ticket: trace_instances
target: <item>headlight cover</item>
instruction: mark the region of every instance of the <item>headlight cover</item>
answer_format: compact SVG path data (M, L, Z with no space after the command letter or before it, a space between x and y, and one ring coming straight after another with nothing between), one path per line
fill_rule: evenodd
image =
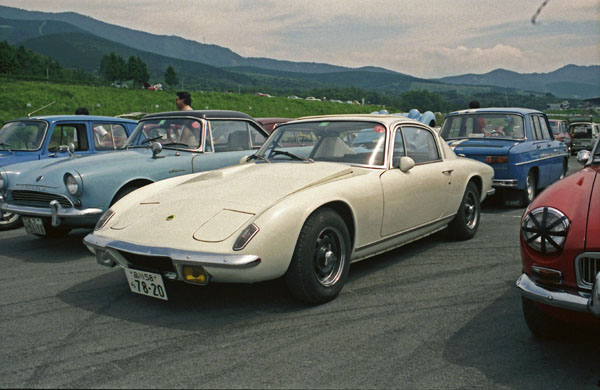
M260 228L254 224L250 224L242 231L236 240L234 244L232 250L237 251L242 250L258 232Z
M82 185L81 184L74 175L70 173L66 173L64 176L63 180L67 190L70 194L75 196L80 194L82 189Z
M95 226L94 230L99 230L103 228L107 223L114 215L115 213L112 209L108 209L100 218L97 222Z
M549 207L539 207L529 212L523 220L521 228L524 239L528 246L533 249L544 254L556 253L563 249L570 224L568 218L559 210Z

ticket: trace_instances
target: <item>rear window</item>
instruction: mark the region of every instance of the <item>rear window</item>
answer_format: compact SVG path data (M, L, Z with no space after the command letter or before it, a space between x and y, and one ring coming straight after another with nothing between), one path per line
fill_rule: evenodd
M445 139L468 138L498 138L521 139L525 138L523 119L520 115L512 114L488 113L483 113L479 114L468 114L447 116L440 134Z

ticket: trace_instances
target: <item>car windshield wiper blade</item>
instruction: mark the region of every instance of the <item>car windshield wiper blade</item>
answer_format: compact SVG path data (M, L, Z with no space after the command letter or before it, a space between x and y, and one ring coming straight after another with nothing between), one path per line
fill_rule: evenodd
M271 152L272 155L279 155L279 154L287 156L292 158L298 160L306 162L314 162L314 160L310 158L306 158L299 156L287 151L275 149L274 148Z
M248 156L246 160L248 162L255 159L265 161L269 163L271 163L271 161L264 156L256 154L251 154L253 155Z

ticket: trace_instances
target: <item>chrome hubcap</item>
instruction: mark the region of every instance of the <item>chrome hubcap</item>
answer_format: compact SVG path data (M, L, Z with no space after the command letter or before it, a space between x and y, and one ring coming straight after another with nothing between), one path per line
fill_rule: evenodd
M533 188L533 181L530 175L528 175L526 180L527 196L529 201L533 200L534 189Z
M7 225L12 223L16 221L16 220L20 217L16 214L5 212L3 212L0 217L0 225Z
M314 263L315 274L320 284L327 287L335 284L340 279L345 261L345 244L341 233L336 227L325 227L319 234L315 244Z

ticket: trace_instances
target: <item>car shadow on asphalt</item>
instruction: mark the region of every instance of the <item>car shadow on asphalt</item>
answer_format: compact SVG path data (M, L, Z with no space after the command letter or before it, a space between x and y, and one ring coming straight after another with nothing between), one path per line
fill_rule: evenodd
M538 388L553 389L576 388L593 388L600 383L600 367L598 363L598 353L600 341L597 336L597 330L577 328L557 339L545 339L537 338L531 334L522 315L520 295L511 283L510 288L505 293L484 309L452 336L444 346L443 358L454 365L476 368L494 383L513 388Z
M95 277L61 292L56 296L62 301L74 307L106 316L147 325L184 330L192 330L209 329L227 324L233 326L237 323L258 320L264 315L274 314L278 315L311 309L311 307L297 302L291 297L282 280L278 280L252 284L232 284L216 283L205 286L196 286L180 282L166 283L168 301L145 296L130 292L123 269L115 268L100 276Z
M23 234L7 236L7 237L0 236L0 248L2 248L2 255L22 260L31 263L59 263L79 260L83 256L91 254L82 242L83 238L91 231L84 229L77 229L62 237L56 238L41 238L27 233L22 229ZM44 252L43 256L40 256L40 250Z

